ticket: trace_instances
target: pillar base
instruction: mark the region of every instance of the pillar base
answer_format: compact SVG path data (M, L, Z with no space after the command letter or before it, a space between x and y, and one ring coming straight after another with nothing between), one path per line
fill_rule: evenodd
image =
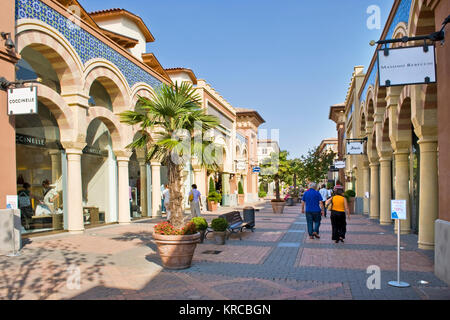
M389 226L393 224L392 221L380 221L380 225L385 226Z
M83 233L87 230L76 230L74 231L68 231L69 234L74 235L85 234Z
M119 225L129 225L132 223L130 222L118 222Z
M418 243L418 248L424 250L433 250L435 249L435 245L432 243Z

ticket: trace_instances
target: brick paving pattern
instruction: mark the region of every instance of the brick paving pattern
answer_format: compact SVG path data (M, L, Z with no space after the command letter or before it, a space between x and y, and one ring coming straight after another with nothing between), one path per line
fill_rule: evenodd
M191 268L178 271L170 271L163 268L152 238L153 225L161 220L145 220L122 226L117 225L88 230L82 235L62 234L26 240L21 256L16 258L0 257L0 299L78 299L104 300L284 300L419 299L437 299L450 300L450 288L433 274L434 252L417 249L417 235L402 235L402 280L411 283L411 288L401 289L388 286L387 281L396 280L396 236L393 231L393 226L382 226L364 216L356 215L348 222L348 232L345 244L331 242L331 226L329 217L322 220L321 240L310 240L306 231L306 218L300 212L300 207L286 207L283 215L273 214L269 203L261 203L256 214L256 228L253 234L249 229L241 237L233 234L224 246L216 245L211 234L204 243L197 246ZM369 276L367 269L371 264L381 267L381 290L369 290L366 283ZM229 210L223 208L217 213L204 213L208 221ZM80 274L80 284L73 280L76 274ZM217 255L204 253L208 251L220 251ZM421 284L419 280L426 280L428 284Z

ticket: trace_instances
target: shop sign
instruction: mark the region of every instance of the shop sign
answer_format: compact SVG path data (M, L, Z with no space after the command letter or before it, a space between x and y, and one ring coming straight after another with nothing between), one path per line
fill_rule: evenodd
M106 152L101 150L101 149L94 147L90 146L86 146L83 150L84 155L85 154L88 154L100 156L107 156L107 154L105 155Z
M436 83L436 77L435 49L433 45L429 45L425 51L424 46L394 48L388 50L387 56L384 49L378 51L378 63L379 85L381 87L398 86L403 85Z
M406 210L406 200L391 200L391 217L392 219L405 220L407 219Z
M17 210L18 208L18 196L16 195L7 195L6 198L6 204L7 204L6 208L9 209L13 209Z
M16 134L16 144L29 145L34 146L45 147L46 145L46 139L44 138L34 137L21 134Z
M364 141L350 141L348 142L347 143L347 155L361 155L365 153L364 150Z
M246 162L244 161L238 161L236 167L237 170L246 170L247 168Z
M335 161L334 167L337 169L344 169L346 166L346 162L344 161Z
M261 168L259 167L254 167L252 171L254 172L252 173L260 173L261 172Z
M16 88L8 90L8 114L11 115L38 114L38 110L37 87L28 87L24 88Z

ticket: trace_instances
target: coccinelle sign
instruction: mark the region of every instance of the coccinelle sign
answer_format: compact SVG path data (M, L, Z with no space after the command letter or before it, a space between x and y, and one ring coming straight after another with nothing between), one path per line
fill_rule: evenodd
M12 115L37 114L38 110L37 95L37 87L27 87L25 88L17 88L8 90L8 114Z

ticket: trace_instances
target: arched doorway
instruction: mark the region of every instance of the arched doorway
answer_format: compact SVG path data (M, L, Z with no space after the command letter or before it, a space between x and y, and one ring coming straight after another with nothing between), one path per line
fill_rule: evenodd
M22 115L15 117L16 133L16 158L18 195L22 218L22 234L27 234L39 232L45 232L64 229L64 202L65 176L64 172L65 160L65 154L60 142L60 134L58 125L54 116L42 101L38 101L38 114Z
M86 226L93 226L108 223L116 222L118 218L117 211L117 195L118 191L117 180L117 167L116 158L113 152L111 135L106 125L99 119L94 119L89 125L87 130L86 145L81 158L82 186L83 210L84 222Z

